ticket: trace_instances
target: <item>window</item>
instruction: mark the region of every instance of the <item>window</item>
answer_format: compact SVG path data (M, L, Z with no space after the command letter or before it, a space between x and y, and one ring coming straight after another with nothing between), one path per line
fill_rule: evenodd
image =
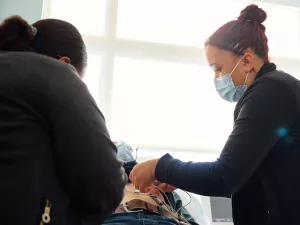
M88 66L86 70L85 76L84 76L83 80L87 85L91 93L98 105L102 103L99 102L99 97L100 91L99 93L100 88L101 68L101 64L102 64L101 60L101 56L92 54L89 54L88 57Z
M50 6L51 11L49 17L65 20L75 25L79 30L82 34L95 35L104 35L104 19L106 7L106 0L87 0L83 1L73 0L50 0L51 5Z
M152 149L159 149L159 153L168 150L177 151L176 155L185 154L180 150L219 152L223 147L232 129L233 123L233 112L235 105L222 100L215 91L213 81L213 72L206 64L204 57L204 42L209 35L225 22L235 19L246 5L254 2L267 11L268 17L265 23L269 41L271 57L281 69L300 77L300 59L298 53L300 49L300 18L299 9L287 6L248 0L212 0L208 1L190 0L96 0L77 1L65 0L48 0L45 17L55 17L69 21L79 28L88 46L89 54L89 63L88 70L84 79L105 116L112 137L126 140L141 148Z
M128 0L124 1L119 1L118 10L118 19L117 36L122 38L178 45L202 47L207 37L221 25L225 22L235 18L230 15L237 15L243 4L239 3L234 4L230 7L228 7L228 1L205 1L205 5L202 1L196 0L189 0L188 3L184 0L153 0L149 1L133 0ZM226 8L226 12L224 12L224 8ZM213 10L206 10L209 8Z
M214 89L213 76L210 68L201 66L185 64L117 57L115 60L115 69L114 73L111 124L112 135L124 138L139 145L154 147L191 149L195 146L205 149L221 149L231 131L233 120L232 114L234 105L223 101L218 95ZM209 106L209 108L203 106Z
M271 56L283 56L287 58L295 58L300 59L300 57L298 53L300 49L300 30L299 32L300 25L299 8L288 7L267 3L257 3L268 13L268 17L264 24L266 27L266 34L268 38L270 53Z

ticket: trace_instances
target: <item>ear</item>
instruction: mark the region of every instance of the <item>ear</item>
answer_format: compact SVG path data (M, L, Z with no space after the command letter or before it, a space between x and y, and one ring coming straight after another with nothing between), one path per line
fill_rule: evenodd
M70 64L71 62L70 58L66 56L63 56L59 58L59 61L63 61L62 62Z
M250 53L245 53L243 60L242 59L243 63L244 69L246 73L247 73L253 70L254 66L254 59L252 54Z

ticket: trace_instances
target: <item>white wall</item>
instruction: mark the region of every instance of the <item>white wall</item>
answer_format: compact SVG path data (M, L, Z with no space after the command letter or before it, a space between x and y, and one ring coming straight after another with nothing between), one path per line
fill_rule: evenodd
M41 19L43 6L43 0L0 0L0 21L12 15L19 15L23 17L30 23L32 23L40 19Z

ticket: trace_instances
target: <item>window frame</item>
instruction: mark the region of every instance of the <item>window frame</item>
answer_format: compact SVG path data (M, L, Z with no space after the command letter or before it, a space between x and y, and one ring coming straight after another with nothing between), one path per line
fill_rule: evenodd
M130 57L142 59L155 60L167 62L174 62L190 64L201 66L206 65L204 54L204 48L186 46L172 45L161 43L155 43L144 41L130 40L117 38L118 3L118 0L106 0L106 6L104 26L104 36L95 36L83 34L89 53L101 55L102 60L102 64L101 68L102 74L99 79L99 95L97 99L100 104L99 106L105 116L108 127L111 125L112 96L114 75L114 61L115 57ZM271 58L276 62L288 65L295 68L299 67L300 59L288 59L285 57L280 57L276 56ZM51 18L51 0L44 0L42 18ZM292 6L290 5L284 4L284 0L278 0L277 3L286 6ZM260 2L271 3L269 0L260 0ZM300 8L299 9L298 16L300 22ZM294 7L300 7L296 4ZM245 1L243 0L235 0L238 1Z

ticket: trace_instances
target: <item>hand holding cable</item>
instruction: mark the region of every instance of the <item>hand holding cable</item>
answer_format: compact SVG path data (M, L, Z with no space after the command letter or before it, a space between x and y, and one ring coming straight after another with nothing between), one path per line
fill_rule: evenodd
M155 169L159 159L152 159L138 164L133 168L130 174L130 179L137 190L138 188L141 192L146 193L148 189L153 183L156 180L155 175Z

